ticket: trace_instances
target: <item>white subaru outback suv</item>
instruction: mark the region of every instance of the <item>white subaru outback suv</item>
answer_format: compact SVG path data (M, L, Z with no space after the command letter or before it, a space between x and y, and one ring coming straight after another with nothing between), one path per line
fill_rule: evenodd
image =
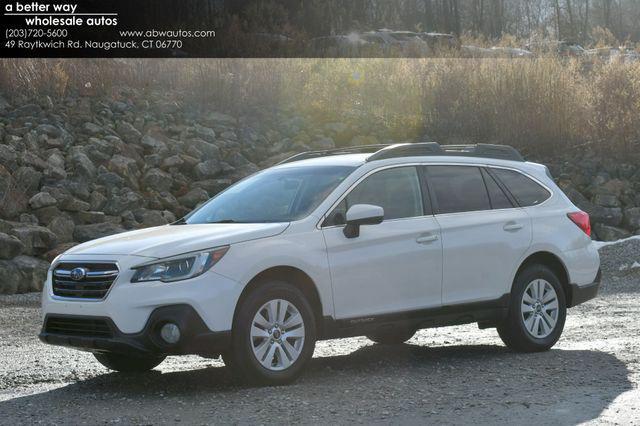
M600 283L599 255L590 238L589 216L575 207L554 183L545 166L527 162L512 147L493 145L442 145L433 142L382 146L372 146L303 153L238 182L174 224L128 232L91 241L71 248L52 263L42 295L43 323L41 341L91 351L104 366L121 372L153 369L168 355L195 354L211 357L221 356L243 378L263 383L281 384L293 380L312 356L316 340L364 335L381 344L401 343L411 338L418 329L476 322L481 328L496 327L504 343L514 350L526 352L548 350L561 336L568 308L595 297Z

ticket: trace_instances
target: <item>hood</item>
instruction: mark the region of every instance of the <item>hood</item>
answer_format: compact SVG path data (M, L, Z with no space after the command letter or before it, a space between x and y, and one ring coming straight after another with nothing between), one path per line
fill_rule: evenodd
M155 258L162 258L210 248L278 235L287 228L288 223L259 223L257 224L204 224L182 225L166 225L127 232L105 237L87 242L74 247L65 253L71 255L131 255Z

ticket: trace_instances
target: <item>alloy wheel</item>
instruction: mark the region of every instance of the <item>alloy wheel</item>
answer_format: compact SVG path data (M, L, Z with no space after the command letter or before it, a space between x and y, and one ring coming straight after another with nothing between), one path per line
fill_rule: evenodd
M305 332L305 326L303 318L298 309L291 303L282 299L276 299L267 302L257 311L253 319L250 334L250 341L254 355L263 367L272 371L280 371L289 368L299 357L304 346Z
M553 286L547 281L543 279L536 279L528 284L523 294L521 304L521 314L524 325L529 334L536 338L541 339L550 335L555 329L558 319L559 307L557 294Z

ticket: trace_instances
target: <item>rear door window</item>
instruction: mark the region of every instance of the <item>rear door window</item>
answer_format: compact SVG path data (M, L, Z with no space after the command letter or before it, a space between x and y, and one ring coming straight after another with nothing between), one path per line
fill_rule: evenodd
M428 184L433 190L436 199L437 209L440 214L487 210L491 209L489 197L480 169L474 166L426 166Z
M547 200L551 195L549 191L528 177L521 173L513 170L495 168L491 168L491 172L502 182L521 207L535 206Z
M482 174L488 191L492 209L502 209L513 208L514 206L502 189L491 175L487 171L483 169Z

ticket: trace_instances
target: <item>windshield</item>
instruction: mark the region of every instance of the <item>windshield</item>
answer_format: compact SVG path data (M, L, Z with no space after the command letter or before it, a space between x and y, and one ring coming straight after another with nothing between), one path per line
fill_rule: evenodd
M353 171L356 167L342 166L317 166L315 167L297 167L266 170L239 182L218 195L186 217L185 222L189 224L220 223L246 223L287 222L302 219L312 212L329 193Z

